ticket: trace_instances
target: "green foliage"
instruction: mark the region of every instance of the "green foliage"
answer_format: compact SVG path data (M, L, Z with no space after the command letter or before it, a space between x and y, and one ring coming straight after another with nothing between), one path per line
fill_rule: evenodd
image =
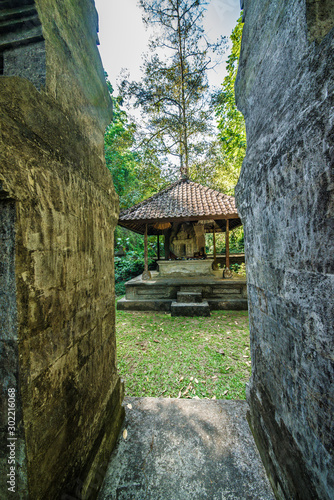
M229 239L230 245L229 244L230 253L244 253L244 234L243 227L241 226L237 228L232 230L229 235ZM225 233L216 233L216 250L217 254L225 254ZM206 253L213 254L213 233L209 233L205 235L206 245Z
M241 42L243 25L240 17L231 35L232 45L232 49L227 61L227 74L223 82L221 90L217 97L216 115L218 124L221 153L217 166L217 172L219 179L218 185L221 190L228 194L234 194L234 188L237 182L246 150L246 133L243 115L237 109L235 102L235 97L234 86L237 73Z
M231 265L230 266L230 267L234 273L235 274L239 276L245 278L246 276L246 270L245 263L238 264L236 263Z
M144 237L119 226L117 226L115 232L115 245L116 249L121 246L125 249L126 255L125 257L115 257L115 289L117 297L125 294L125 288L124 283L129 280L141 274L144 269ZM155 268L155 261L157 250L157 239L154 235L148 238L148 257L149 269ZM160 242L160 247L161 255L163 255L161 246Z
M107 128L105 135L105 154L107 167L111 172L116 192L119 196L120 210L130 207L155 193L161 187L163 187L166 181L162 178L160 166L156 158L147 155L147 151L142 151L136 147L135 137L137 126L134 122L130 120L127 114L122 108L122 97L113 97L113 89L109 81L107 81L113 104L113 120Z

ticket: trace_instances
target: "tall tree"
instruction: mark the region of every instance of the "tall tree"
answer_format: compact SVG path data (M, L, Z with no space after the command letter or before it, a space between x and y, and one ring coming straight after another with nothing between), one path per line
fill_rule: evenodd
M141 82L122 81L121 88L124 93L135 98L135 106L140 106L143 112L143 117L146 127L142 143L147 146L152 145L157 152L167 160L173 157L172 165L177 160L181 173L187 176L194 159L205 151L205 139L210 130L212 111L208 88L207 71L214 66L215 54L222 53L226 40L222 37L217 43L210 43L205 34L202 22L207 2L203 0L140 0L144 22L157 28L156 36L150 43L151 54L145 57L143 67L144 75Z
M158 158L153 155L148 155L147 151L136 147L135 138L136 124L130 120L127 114L122 107L122 97L113 97L113 88L107 79L109 90L113 103L113 120L107 128L105 135L105 154L107 167L111 172L116 192L119 196L120 208L122 209L127 208L153 194L158 189L163 186L165 182L161 175L161 170Z
M234 86L237 73L241 42L243 25L240 17L231 35L232 45L231 53L227 60L227 74L223 81L222 88L217 97L217 102L216 113L219 132L218 136L221 147L221 156L219 169L221 173L221 177L229 181L229 186L224 187L232 194L238 179L241 167L246 151L246 135L245 124L243 116L238 110L235 103L235 97Z

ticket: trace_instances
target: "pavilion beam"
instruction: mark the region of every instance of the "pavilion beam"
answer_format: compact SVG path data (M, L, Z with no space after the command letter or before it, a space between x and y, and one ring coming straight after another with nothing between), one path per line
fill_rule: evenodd
M148 228L146 223L145 225L144 244L144 271L142 275L142 280L148 280L151 278L151 274L148 269Z

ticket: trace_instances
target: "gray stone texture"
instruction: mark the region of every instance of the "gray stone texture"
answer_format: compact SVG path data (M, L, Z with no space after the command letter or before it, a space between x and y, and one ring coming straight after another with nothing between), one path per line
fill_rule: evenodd
M25 438L17 463L18 471L26 483L21 486L17 498L46 499L68 498L66 494L82 499L96 496L101 476L101 464L106 462L116 440L124 413L122 406L123 386L117 374L116 361L113 250L113 232L118 216L118 202L110 174L105 167L103 133L111 117L111 104L96 43L97 14L92 0L36 0L35 6L42 27L45 49L40 52L40 64L35 66L36 74L46 68L45 88L40 87L39 80L25 78L21 63L12 66L10 76L0 77L0 211L1 266L0 311L2 321L0 342L1 354L1 401L6 401L6 387L14 384L18 394L17 432ZM2 454L0 493L1 499L12 498L6 487L7 464ZM6 439L6 406L2 406L0 439Z
M99 495L99 500L141 500L145 499L158 500L273 500L274 497L246 420L246 401L165 399L161 398L125 398L126 416L124 427L127 432L126 439L121 435L109 463L107 473Z
M263 1L247 0L245 4L245 20L239 69L236 86L237 103L246 118L247 152L237 189L236 202L245 228L245 246L248 286L252 363L252 375L248 389L249 421L277 498L308 500L334 498L334 472L333 447L334 425L334 350L333 345L334 303L334 237L333 205L334 121L334 6L332 1L318 2L301 0Z
M39 89L46 84L46 73L45 44L40 21L34 0L2 0L0 10L0 41L1 75L10 76L19 75L29 80Z

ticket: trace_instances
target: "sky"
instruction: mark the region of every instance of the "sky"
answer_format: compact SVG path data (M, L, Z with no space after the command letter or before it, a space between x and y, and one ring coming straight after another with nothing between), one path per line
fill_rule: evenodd
M141 11L137 4L137 0L94 0L99 16L99 36L100 44L99 48L104 68L115 89L117 78L122 68L128 68L131 80L139 80L141 75L140 70L142 53L147 52L147 46L150 34L145 28L141 18ZM230 35L240 14L240 0L210 0L204 22L205 31L213 41L221 35ZM222 82L225 75L225 64L224 62L208 74L210 85L219 86ZM228 55L228 50L225 55L225 60Z

